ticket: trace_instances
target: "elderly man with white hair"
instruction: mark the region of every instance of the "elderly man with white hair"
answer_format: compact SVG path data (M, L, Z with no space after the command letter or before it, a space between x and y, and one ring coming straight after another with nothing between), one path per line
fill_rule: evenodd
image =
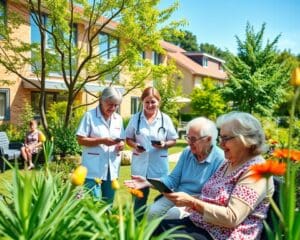
M199 117L190 121L187 126L187 134L185 137L189 145L184 149L177 164L171 174L159 179L168 187L177 192L185 192L192 195L199 194L203 185L218 168L224 160L224 153L220 148L216 146L216 140L218 136L218 132L215 123L204 117ZM174 203L163 196L150 206L148 214L148 219L152 219L156 217L163 216L167 219L180 219L185 217L189 214L184 207L176 207ZM125 184L132 187L138 188L142 188L150 184L145 179L138 176L133 176L132 180L126 181Z

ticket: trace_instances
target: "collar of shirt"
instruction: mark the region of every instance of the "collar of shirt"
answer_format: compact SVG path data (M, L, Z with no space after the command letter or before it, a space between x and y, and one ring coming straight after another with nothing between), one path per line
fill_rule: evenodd
M216 152L216 147L217 146L213 145L211 151L207 157L202 161L200 162L198 161L196 156L193 154L193 157L196 162L200 164L206 163L204 162L210 163L214 160L215 150Z
M155 121L159 120L160 122L162 114L160 111L161 110L158 110L156 116L155 117ZM141 118L144 118L146 121L146 117L144 113L144 110L142 110Z

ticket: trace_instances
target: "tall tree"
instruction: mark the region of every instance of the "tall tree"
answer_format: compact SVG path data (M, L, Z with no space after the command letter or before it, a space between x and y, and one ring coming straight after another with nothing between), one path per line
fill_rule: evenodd
M279 56L276 49L276 45L280 36L279 34L273 41L267 41L264 47L264 38L265 24L263 24L260 30L256 33L251 25L247 22L246 31L246 39L243 41L236 36L237 43L238 47L237 52L237 56L229 53L225 67L229 75L228 83L223 90L223 94L226 100L232 102L233 108L238 110L266 115L272 114L276 105L282 101L285 91L285 86L288 81L290 73L285 62L278 61Z
M173 43L178 46L184 49L184 50L193 52L194 51L199 51L197 40L197 37L192 32L185 30L181 30L176 34L165 36L164 40Z
M226 58L227 52L222 50L216 46L212 44L206 43L201 43L199 47L200 51L203 52L210 54L216 57L219 57L225 60Z
M182 94L182 90L179 83L176 84L175 78L181 73L175 70L171 70L170 73L169 77L161 81L155 83L155 87L157 88L160 93L162 99L161 100L160 110L170 116L173 122L176 126L178 123L178 119L179 109L183 107L183 103L178 103L174 101L175 97L183 95Z
M157 5L159 1L137 0L72 0L68 1L60 0L29 0L20 2L19 7L23 10L18 14L8 9L5 21L0 21L1 42L0 47L0 65L4 66L8 72L15 74L24 81L30 83L41 92L39 105L41 118L44 127L47 131L48 126L44 108L45 104L45 87L46 79L52 73L56 73L63 79L67 89L67 103L64 122L67 127L74 108L79 107L74 105L75 98L83 89L86 84L91 83L105 84L105 76L111 75L110 84L122 84L125 88L127 93L136 87L143 87L147 78L151 78L152 73L156 68L156 75L163 76L165 70L161 67L156 66L140 57L143 50L150 49L159 53L163 52L159 42L170 29L176 29L177 23L160 28L160 24L167 20L177 5L175 4L166 9L159 11ZM31 26L36 28L38 33L33 42L29 43L16 37L15 33L21 24L29 24L24 12L29 12ZM117 77L121 71L132 73L131 77L121 83ZM76 27L81 29L81 34L76 34ZM39 82L32 81L32 73ZM88 93L94 96L99 97L91 92ZM31 69L31 74L28 74L28 69ZM103 44L107 47L102 49Z
M211 119L216 119L219 115L223 114L227 106L220 92L218 87L214 84L213 80L209 78L205 78L202 83L202 87L200 88L194 88L190 96L191 96L191 101L192 113L197 116L205 116Z

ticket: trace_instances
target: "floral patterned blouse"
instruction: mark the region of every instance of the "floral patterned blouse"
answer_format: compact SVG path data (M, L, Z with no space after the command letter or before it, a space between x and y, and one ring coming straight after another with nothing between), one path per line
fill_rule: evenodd
M250 176L249 171L249 167L255 164L264 162L264 160L261 156L257 156L246 162L230 173L226 175L225 174L229 165L226 161L208 181L203 188L199 199L205 202L203 215L193 210L191 213L190 218L196 226L198 226L209 232L214 239L222 240L229 239L243 240L259 239L259 237L263 227L263 219L265 219L267 214L269 204L267 196L267 186L270 190L271 193L273 189L273 180L270 180L271 184L267 184L267 181L263 180L258 186L255 181ZM225 218L228 211L238 212L243 207L247 209L249 214L241 215L240 219L236 225L226 226L230 220ZM243 184L243 182L247 182L247 184Z
M40 131L36 130L32 132L29 132L27 133L25 143L28 145L36 145L39 141L39 139ZM39 149L40 148L34 148L33 150L32 148L32 153L37 153Z

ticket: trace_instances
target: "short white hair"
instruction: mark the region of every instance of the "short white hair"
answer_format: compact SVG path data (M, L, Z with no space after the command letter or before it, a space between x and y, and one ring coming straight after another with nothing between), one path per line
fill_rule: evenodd
M221 116L217 119L217 125L220 129L224 124L229 125L229 130L234 136L238 136L241 140L245 146L251 149L253 154L260 154L266 150L265 143L265 135L263 129L259 120L252 115L248 113L244 112L233 111L228 113Z
M101 97L101 101L105 101L109 100L114 102L115 103L120 104L122 101L122 96L120 92L116 89L112 87L106 87L102 92Z
M187 124L186 131L188 133L190 129L195 127L198 128L200 127L199 137L210 136L211 138L211 144L215 146L218 135L218 131L216 126L214 122L204 117L198 117L194 119L193 119Z

